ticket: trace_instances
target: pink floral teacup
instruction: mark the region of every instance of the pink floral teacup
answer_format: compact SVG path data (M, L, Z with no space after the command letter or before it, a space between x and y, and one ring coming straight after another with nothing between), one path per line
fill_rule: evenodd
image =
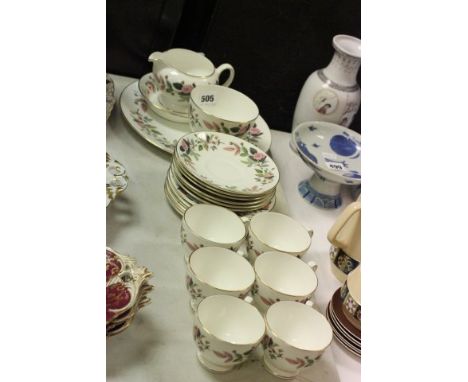
M266 312L269 307L275 303L281 301L294 301L306 304L313 305L312 300L313 295L318 285L318 281L315 271L318 265L312 261L307 263L293 256L273 251L264 253L257 258L254 265L255 275L255 284L252 293L255 305L262 312Z
M250 355L260 343L265 333L265 323L262 316L255 307L235 297L224 295L213 295L202 300L197 309L194 319L193 336L197 349L197 357L201 364L210 371L217 372L226 372L246 361Z
M189 117L191 130L194 132L207 130L229 134L235 136L244 136L254 124L259 114L258 107L249 97L233 89L217 85L202 85L192 90L190 96Z
M228 249L237 252L244 240L246 235L246 231L245 226L241 219L233 212L228 209L218 206L206 204L197 204L187 209L182 219L181 230L181 241L184 248L185 256L185 262L188 263L188 258L192 252L201 247L219 247Z
M306 305L290 301L281 301L271 306L265 316L267 331L263 341L264 353L264 366L269 373L284 379L292 379L298 376L305 368L313 366L331 343L333 336L332 328L325 317L314 309Z

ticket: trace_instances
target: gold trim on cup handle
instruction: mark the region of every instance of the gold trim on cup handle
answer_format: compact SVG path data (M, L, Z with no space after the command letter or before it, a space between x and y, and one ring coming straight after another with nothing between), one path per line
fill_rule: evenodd
M317 263L313 261L309 261L308 263L307 261L307 264L315 273L318 267Z
M232 65L227 63L225 63L220 65L215 69L215 71L219 77L224 70L229 70L229 76L226 81L222 84L219 85L229 87L233 81L235 73L235 71Z

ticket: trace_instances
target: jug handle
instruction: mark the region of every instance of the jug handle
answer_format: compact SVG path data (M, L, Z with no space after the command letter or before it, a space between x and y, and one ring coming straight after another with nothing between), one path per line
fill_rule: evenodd
M152 52L148 58L149 63L150 62L154 62L162 59L161 58L162 53L160 52L153 52L153 54Z
M235 72L233 66L227 63L223 63L225 64L222 64L215 69L215 71L218 76L219 77L224 70L229 70L229 76L226 81L222 84L219 85L229 87L231 84L234 78Z
M331 228L328 233L327 238L332 244L341 248L340 243L335 242L338 235L342 229L344 227L354 214L361 210L361 201L357 202L352 202L342 213Z

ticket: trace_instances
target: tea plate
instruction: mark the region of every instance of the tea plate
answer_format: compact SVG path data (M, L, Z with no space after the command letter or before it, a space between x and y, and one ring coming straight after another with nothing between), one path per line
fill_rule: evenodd
M168 172L167 177L171 188L180 194L181 198L190 203L200 203L213 204L228 208L236 212L249 212L255 210L261 209L270 204L271 200L274 196L274 194L258 202L251 203L241 202L234 202L221 198L211 197L205 193L197 190L193 187L181 181L173 172L173 167Z
M279 171L272 159L257 147L239 138L222 133L208 132L198 132L189 134L180 139L176 148L175 154L186 169L201 182L210 184L213 188L230 193L257 196L268 193L276 187L279 181Z
M146 99L141 93L139 89L139 81L135 81L124 89L120 97L120 105L123 116L133 130L137 132L141 137L154 146L170 154L172 154L179 139L186 134L191 132L188 122L184 123L179 123L168 120L157 114L150 108ZM259 116L256 121L256 126L251 129L242 139L250 143L255 145L264 151L269 151L271 144L271 133L267 124L263 118Z

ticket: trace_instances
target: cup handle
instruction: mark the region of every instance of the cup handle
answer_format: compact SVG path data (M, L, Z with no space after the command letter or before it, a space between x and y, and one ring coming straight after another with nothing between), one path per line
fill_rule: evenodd
M313 301L309 300L307 300L305 304L306 305L312 308L314 308L314 304Z
M243 299L243 300L249 304L252 304L253 302L253 298L249 295L247 296Z
M148 61L150 62L154 62L162 59L161 58L162 53L160 52L154 52L148 57Z
M308 263L307 261L307 265L315 272L316 271L318 267L317 263L313 261L309 261Z
M225 64L222 64L215 69L219 79L219 77L224 70L229 70L230 73L228 79L222 84L219 85L229 87L233 81L235 72L233 66L227 63L223 63Z

